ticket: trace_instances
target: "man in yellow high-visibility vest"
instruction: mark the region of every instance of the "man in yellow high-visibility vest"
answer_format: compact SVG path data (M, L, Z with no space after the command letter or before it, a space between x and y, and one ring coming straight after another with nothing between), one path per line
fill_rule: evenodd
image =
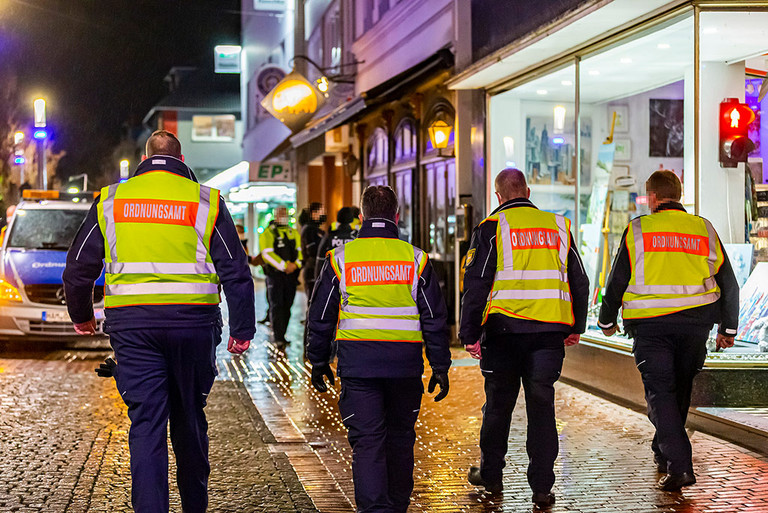
M104 365L96 371L101 375L113 374L131 420L129 436L132 483L132 504L136 513L169 511L167 431L168 420L178 471L176 476L184 512L205 512L208 504L207 484L209 473L207 423L204 408L216 374L215 349L221 338L220 289L226 293L229 313L229 351L240 354L247 349L255 331L254 292L247 261L234 224L218 191L199 184L188 166L184 164L179 140L171 133L160 129L152 134L146 144L146 157L129 180L104 187L71 245L63 277L68 310L78 333L93 334L96 329L92 299L95 281L105 269L105 332L109 334L118 364L112 369Z
M598 325L608 337L619 331L616 323L619 307L623 308L624 329L634 340L634 356L644 384L649 418L656 428L652 448L658 471L664 474L657 485L663 490L673 491L695 483L691 445L685 429L694 378L705 362L706 342L715 323L720 323L716 342L718 349L733 346L738 323L739 287L716 230L708 220L687 213L680 202L682 186L676 174L667 170L653 172L646 184L648 204L653 214L635 218L625 231L608 280L600 311Z
M398 203L394 190L386 186L369 186L362 195L363 222L358 238L331 250L316 285L308 316L308 341L306 354L312 365L312 384L320 392L326 391L325 376L334 384L330 363L334 339L338 345L338 375L341 381L339 408L353 452L352 467L357 511L403 513L407 511L413 486L415 427L423 392L423 347L433 370L428 387L430 394L438 384L441 390L434 400L439 401L447 395L449 386L448 371L451 364L446 308L437 277L434 273L426 253L397 237Z
M540 507L548 507L556 501L552 489L555 479L553 468L558 452L558 435L555 422L554 385L560 376L566 346L579 343L579 334L585 332L589 284L571 233L570 220L560 215L538 210L529 199L530 193L524 174L520 170L509 168L501 171L495 181L496 196L501 205L475 228L465 264L464 291L459 338L472 356L480 359L480 367L485 380L486 399L480 436L481 464L469 470L468 481L493 494L503 489L502 476L512 413L522 383L525 393L528 420L527 451L529 456L528 481L533 492L532 501Z

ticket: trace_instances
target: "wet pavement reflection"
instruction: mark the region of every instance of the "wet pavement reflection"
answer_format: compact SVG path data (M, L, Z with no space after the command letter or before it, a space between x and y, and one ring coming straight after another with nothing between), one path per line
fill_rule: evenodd
M561 449L555 468L557 502L551 511L658 511L681 512L735 511L768 512L768 458L700 433L691 434L698 483L680 493L666 493L654 489L658 479L649 445L653 429L644 414L627 409L570 386L558 384L556 396ZM243 357L231 357L223 344L218 347L219 379L242 380L277 441L286 447L308 445L315 459L290 458L305 487L313 498L325 498L329 506L321 511L352 511L354 493L351 476L351 453L337 407L339 385L325 394L318 394L310 385L310 365L303 360L302 334L305 297L298 293L287 337L294 342L283 351L270 344L268 327L260 326L250 350ZM532 511L531 494L525 475L526 466L524 398L520 397L513 417L502 496L489 496L465 481L468 468L479 463L478 437L482 419L483 381L478 365L462 351L454 350L454 364L450 371L451 392L443 402L436 403L425 393L417 426L415 485L410 512L483 512ZM263 295L257 286L257 319L266 311ZM425 386L430 373L428 369L424 378Z

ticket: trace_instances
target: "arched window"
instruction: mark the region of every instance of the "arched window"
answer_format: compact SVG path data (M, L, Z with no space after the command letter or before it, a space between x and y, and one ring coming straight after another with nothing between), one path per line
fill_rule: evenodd
M401 121L395 131L394 140L394 162L397 163L406 161L415 160L417 151L416 142L416 133L414 120L407 118Z
M375 129L373 133L368 140L367 147L366 169L365 174L367 176L377 175L387 172L388 161L389 157L389 147L387 134L384 128L379 127Z

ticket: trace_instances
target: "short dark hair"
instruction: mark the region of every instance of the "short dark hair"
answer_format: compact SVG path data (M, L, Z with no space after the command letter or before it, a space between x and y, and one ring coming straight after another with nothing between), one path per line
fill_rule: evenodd
M178 158L182 156L180 143L176 136L172 132L165 130L157 130L151 134L146 143L146 154L148 158L157 155L166 155Z
M354 217L351 207L342 207L337 213L336 219L339 225L347 225L353 223Z
M646 193L654 192L658 200L667 200L680 201L682 192L682 185L677 175L673 172L669 170L658 170L651 175L646 182Z
M388 186L378 185L371 185L366 188L362 195L361 204L364 219L382 218L390 220L394 222L399 208L397 196L392 188Z

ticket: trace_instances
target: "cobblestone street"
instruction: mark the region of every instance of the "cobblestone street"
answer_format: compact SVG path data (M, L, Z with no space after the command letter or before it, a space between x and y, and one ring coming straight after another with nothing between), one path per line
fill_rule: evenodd
M301 343L304 296L298 295L288 337L293 342L285 353L278 351L267 341L269 329L260 325L253 347L243 357L231 357L222 343L217 350L220 375L206 409L210 424L212 472L210 512L352 512L354 496L350 470L351 454L337 410L338 387L323 395L312 390L309 380L309 367L303 360ZM130 479L127 440L128 419L112 380L99 379L92 370L108 352L104 345L62 350L0 352L0 511L130 511ZM664 493L655 489L656 473L650 452L651 425L642 413L627 409L562 383L557 388L557 408L561 445L556 467L557 502L551 511L606 512L768 512L768 458L698 432L692 434L697 484L680 493ZM478 439L483 399L482 380L477 363L456 349L449 396L439 404L425 394L417 427L415 486L411 512L531 512L530 494L525 477L525 417L522 397L514 414L502 496L489 497L466 482L468 466L479 463ZM257 288L257 316L265 312L261 290ZM177 493L172 486L171 511L180 511Z

